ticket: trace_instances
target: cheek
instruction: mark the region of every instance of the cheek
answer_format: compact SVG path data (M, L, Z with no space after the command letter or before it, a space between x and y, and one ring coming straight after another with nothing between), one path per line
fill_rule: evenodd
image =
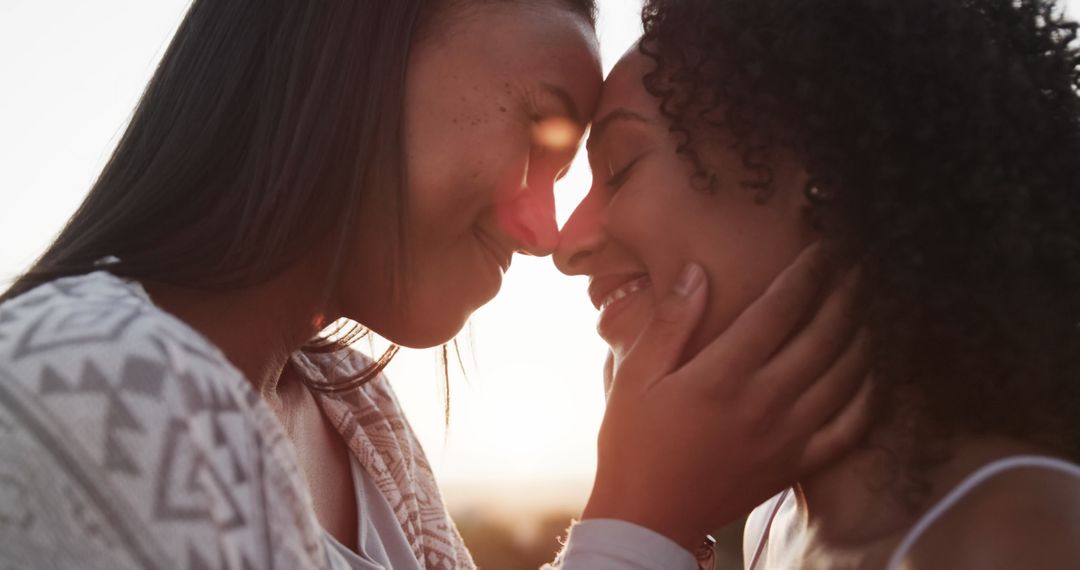
M657 175L666 168L672 171L682 165L656 163L613 196L607 211L607 226L612 237L650 273L654 283L654 294L659 297L671 288L685 263L692 261L703 265L708 276L709 294L705 317L688 345L688 353L694 353L727 328L741 312L762 294L781 271L786 268L815 237L797 204L778 195L763 204L755 202L751 191L735 187L723 188L712 194L693 189L687 180L673 183L671 178Z
M661 174L678 170L680 163L670 164L657 160L643 169L625 186L614 195L606 211L609 234L643 264L650 275L657 293L670 290L685 263L692 261L703 263L702 252L698 250L708 239L707 233L713 229L713 215L709 208L702 208L702 196L681 180Z
M710 210L709 225L696 227L699 237L694 246L696 258L705 266L709 281L709 296L705 317L692 343L699 348L722 332L771 285L772 281L816 238L797 209L790 209L780 202L754 203L751 192L747 191L742 197L736 194L725 197L719 196L717 207ZM738 188L726 192L740 192Z
M414 132L410 137L407 166L408 176L408 206L412 231L431 233L433 238L444 240L449 236L462 234L521 185L528 155L528 143L511 125L486 124L462 129L450 122L424 132Z

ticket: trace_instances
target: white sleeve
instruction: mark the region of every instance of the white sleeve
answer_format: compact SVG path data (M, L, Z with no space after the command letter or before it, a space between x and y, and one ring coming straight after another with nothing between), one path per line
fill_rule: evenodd
M590 519L575 524L571 527L565 547L552 564L545 566L542 570L696 570L700 567L691 553L668 538L647 528L617 519Z

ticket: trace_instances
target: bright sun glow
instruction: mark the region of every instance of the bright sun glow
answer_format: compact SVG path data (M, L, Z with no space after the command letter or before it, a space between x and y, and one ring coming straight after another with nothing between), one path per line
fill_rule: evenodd
M541 146L554 150L567 149L576 144L580 139L582 134L580 128L571 120L561 117L551 117L539 121L533 128L533 139Z

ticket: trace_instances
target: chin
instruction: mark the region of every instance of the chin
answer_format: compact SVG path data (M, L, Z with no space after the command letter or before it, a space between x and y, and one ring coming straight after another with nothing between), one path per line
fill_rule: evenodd
M386 302L380 304L364 300L364 305L354 306L352 311L344 311L346 316L360 323L379 336L393 343L406 348L421 349L441 346L451 341L458 335L480 303L474 298L458 296L448 292L442 296L434 294L413 297L411 303L406 299L404 305Z
M597 332L601 339L605 341L614 353L624 355L632 348L644 330L649 320L651 307L628 307L629 311L619 315L617 319L606 321L602 318L597 324Z
M448 343L454 339L464 326L464 321L454 325L438 326L439 327L426 326L418 328L409 327L408 330L385 332L375 330L374 332L393 343L406 348L423 349L440 346Z
M431 317L424 317L404 319L379 328L371 327L375 333L393 343L406 348L423 349L440 346L450 342L457 336L464 327L472 311L464 311L458 316L443 315L439 318Z

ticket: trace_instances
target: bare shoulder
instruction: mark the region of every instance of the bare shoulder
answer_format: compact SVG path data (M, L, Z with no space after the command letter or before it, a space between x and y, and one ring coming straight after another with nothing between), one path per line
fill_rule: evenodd
M1080 477L1057 470L1026 467L1004 472L979 485L950 509L928 529L913 547L906 560L908 568L921 570L942 568L959 569L1033 568L1048 569L1080 567Z

